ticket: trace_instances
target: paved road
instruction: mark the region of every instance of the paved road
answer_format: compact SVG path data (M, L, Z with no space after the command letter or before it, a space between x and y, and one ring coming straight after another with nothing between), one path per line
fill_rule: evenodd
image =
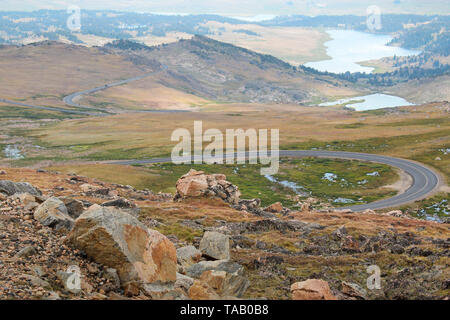
M98 87L91 89L80 91L69 95L63 98L64 103L69 106L90 111L85 111L73 110L55 107L40 106L18 102L10 100L0 98L0 102L36 109L51 111L55 111L64 113L81 115L92 116L102 116L107 115L112 113L105 110L88 106L84 106L75 102L74 103L74 99L110 88L126 84L135 81L143 79L150 76L161 72L167 70L167 66L162 65L162 69L157 71L146 73L142 75L119 81L111 83ZM137 110L135 111L128 111L135 113L162 112L166 113L177 112L187 112L183 110Z
M408 160L385 156L372 154L332 151L296 150L279 150L280 157L318 157L331 158L350 159L380 163L401 169L412 177L413 183L406 191L391 198L386 199L367 204L351 206L344 208L356 211L363 211L367 209L380 209L396 207L416 201L424 198L437 189L439 185L439 175L428 168L418 163ZM171 162L171 158L153 158L155 159L137 160L111 161L109 163L126 165ZM246 153L247 158L250 155Z
M150 76L154 75L167 70L169 68L165 65L161 65L161 70L154 71L130 78L115 82L111 83L98 87L77 92L74 93L63 98L64 103L70 106L80 108L91 110L106 112L104 110L88 106L84 106L75 102L74 103L74 99L80 98L84 95L88 95L97 92L113 87L120 86L132 82L143 79ZM161 112L163 111L157 110L142 110L136 112ZM172 112L176 112L178 110L172 110Z
M140 80L160 72L161 71L157 71L148 73L135 77L119 81L91 89L85 90L78 92L74 93L63 98L64 103L70 106L80 108L91 110L100 111L104 111L104 110L87 106L84 106L75 102L74 103L74 99L82 97L83 95L87 95L104 90L109 88L118 86L126 84L135 81Z

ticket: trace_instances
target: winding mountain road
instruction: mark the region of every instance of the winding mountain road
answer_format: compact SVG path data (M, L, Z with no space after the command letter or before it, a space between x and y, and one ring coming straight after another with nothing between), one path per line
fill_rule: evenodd
M0 103L5 103L25 107L42 110L61 112L64 113L91 116L102 116L110 114L112 113L99 108L81 105L73 100L80 99L83 95L87 95L114 87L124 85L159 73L168 69L166 65L161 65L161 70L154 71L130 78L107 84L102 86L73 93L63 98L64 103L69 106L90 111L85 111L73 110L55 107L39 106L37 105L27 104L11 100L0 98ZM137 111L130 111L136 113L143 112L185 112L185 110L135 110Z
M84 95L89 95L109 88L123 85L132 82L143 79L150 76L158 73L162 71L162 70L150 72L142 75L111 83L98 87L77 92L74 93L63 98L64 103L70 106L89 110L102 111L104 112L104 110L87 106L84 106L73 101L75 99L81 98ZM163 67L163 70L167 69Z
M423 165L419 163L408 160L386 156L371 154L349 152L331 151L303 150L279 150L280 157L313 157L332 158L347 159L380 163L395 167L403 171L412 177L412 183L407 190L390 198L381 200L371 203L346 207L341 209L350 209L355 212L370 209L375 210L396 207L410 203L425 198L432 193L439 187L440 179L437 173ZM171 158L153 158L155 159L137 160L109 161L108 163L126 165L157 163L164 163L171 162ZM256 154L246 152L244 157L255 156Z
M381 209L395 207L410 203L425 198L436 190L439 186L440 182L439 175L434 171L419 163L403 159L372 154L332 151L302 150L280 150L278 154L282 157L318 157L348 159L381 163L398 168L402 170L412 177L412 184L407 190L393 197L367 204L351 206L346 208L355 211L362 211L368 209ZM163 71L167 70L167 66L162 65L162 69L131 78L115 82L91 89L80 91L64 97L63 100L68 106L88 110L86 111L73 110L54 107L37 106L0 98L0 102L37 109L89 116L99 116L109 114L104 110L82 105L74 101L74 100L86 95L101 91L109 88L122 85L139 80ZM110 161L105 163L110 163L126 165L156 163L172 162L170 158L154 158L156 159L138 160L124 160ZM131 112L189 112L185 110L141 110ZM253 154L245 153L245 157L256 156Z

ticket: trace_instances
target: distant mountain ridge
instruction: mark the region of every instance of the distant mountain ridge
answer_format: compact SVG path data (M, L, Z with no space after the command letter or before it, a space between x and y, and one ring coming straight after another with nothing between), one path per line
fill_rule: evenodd
M107 52L121 54L138 65L146 61L156 62L166 66L168 70L166 76L159 79L161 83L208 99L232 102L289 103L297 104L309 102L314 96L322 96L321 88L332 87L335 91L344 86L341 81L329 76L318 75L293 66L273 56L262 54L230 44L211 39L197 34L192 39L151 47L129 41L116 41L101 48Z

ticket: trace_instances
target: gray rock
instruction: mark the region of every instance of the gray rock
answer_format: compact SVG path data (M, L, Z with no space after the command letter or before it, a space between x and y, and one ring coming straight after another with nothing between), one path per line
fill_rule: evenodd
M67 209L68 215L74 219L78 218L83 212L84 211L84 207L83 202L82 202L78 200L67 197L62 197L64 198L60 198L60 199L65 205Z
M105 278L111 281L116 288L120 288L121 284L119 276L117 270L113 268L107 268L105 271Z
M48 288L46 289L51 288L51 285L46 281L36 276L24 274L24 275L20 276L23 278L30 281L32 285L36 286L37 287Z
M203 255L213 259L222 260L230 260L230 240L229 236L217 232L211 231L206 231L200 243L199 248Z
M162 297L174 290L174 284L172 283L166 283L162 284L158 283L147 283L142 286L142 288L146 294L146 295L151 297L154 300L162 299Z
M347 231L345 226L341 226L332 233L332 236L337 239L341 239L345 237L347 235Z
M175 289L180 288L187 292L188 292L189 288L193 285L194 281L194 279L188 276L177 273L176 278L177 276L174 286Z
M122 198L118 198L118 199L105 202L100 205L107 207L111 207L126 208L135 208L136 206L134 203L126 199Z
M242 297L245 292L250 284L249 280L245 277L237 273L229 273L225 271L215 270L210 270L204 272L201 277L200 280L205 282L212 286L220 296L225 297Z
M176 250L172 242L158 231L149 229L134 217L116 208L93 205L78 218L73 229L66 239L76 247L83 251L91 258L98 263L116 269L123 288L136 287L135 283L160 283L175 282L177 265Z
M17 183L7 180L0 180L0 193L3 193L9 196L13 195L17 193L28 193L34 196L38 196L42 195L42 192L30 184L26 182L21 182Z
M343 281L341 285L342 285L341 292L349 296L360 299L366 299L367 297L367 291L357 284Z
M391 248L391 252L395 254L402 254L406 251L405 250L401 245L397 244L396 244Z
M202 252L193 246L191 245L192 246L187 246L177 249L177 256L178 264L179 264L184 267L188 267L195 263L199 261L202 255Z
M202 261L187 268L186 273L189 276L193 278L199 278L204 272L209 270L226 271L227 273L239 275L244 276L244 268L240 265L236 263L232 262L228 260L218 260L216 261Z
M62 201L57 198L53 197L48 199L38 207L34 213L35 220L39 221L42 225L47 226L54 229L58 231L65 232L70 231L73 227L74 221L69 215L66 207Z
M33 255L37 253L35 247L31 246L27 246L19 251L15 256L17 258L25 258Z

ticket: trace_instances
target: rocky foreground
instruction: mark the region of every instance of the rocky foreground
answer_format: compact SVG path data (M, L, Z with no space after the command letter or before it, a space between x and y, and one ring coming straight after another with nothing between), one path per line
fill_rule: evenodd
M331 209L318 212L310 209L313 198L301 204L302 211L292 211L277 203L262 209L259 199L241 200L239 190L221 174L209 175L192 170L177 182L177 194L155 194L148 190L136 190L129 186L116 185L74 175L65 175L38 170L8 168L0 172L0 299L212 299L294 299L305 300L368 299L448 299L450 292L449 225L415 219L399 211L356 213ZM374 266L380 270L380 286L369 286L372 273Z

